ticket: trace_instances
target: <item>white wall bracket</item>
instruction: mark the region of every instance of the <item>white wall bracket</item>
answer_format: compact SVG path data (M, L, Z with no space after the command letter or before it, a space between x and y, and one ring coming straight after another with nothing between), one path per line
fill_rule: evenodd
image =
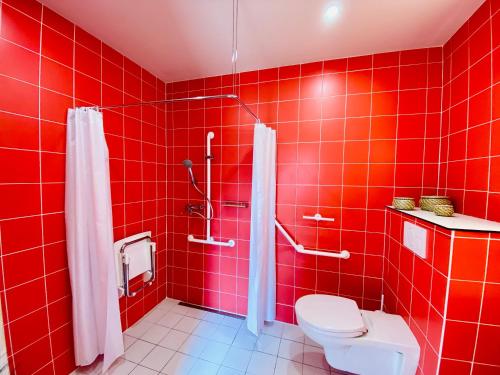
M188 235L186 239L190 242L199 243L203 244L220 246L227 247L233 247L235 246L235 242L234 240L230 240L226 242L220 241L215 241L212 236L208 239L198 239L196 238L192 235Z
M318 222L321 221L334 222L335 220L334 218L330 218L324 217L319 213L314 214L313 216L303 215L303 219L310 220L314 220Z

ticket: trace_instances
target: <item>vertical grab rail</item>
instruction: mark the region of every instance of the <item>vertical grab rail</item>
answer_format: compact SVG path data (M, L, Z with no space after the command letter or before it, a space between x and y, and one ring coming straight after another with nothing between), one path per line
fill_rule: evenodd
M235 240L221 241L216 241L211 235L211 225L212 211L207 206L206 214L206 239L198 239L193 236L195 235L189 234L186 239L190 242L228 247L235 247ZM207 205L211 202L211 159L213 158L211 154L211 140L215 138L215 134L211 131L207 133L206 144L206 191L205 196L207 200Z
M215 134L211 131L207 133L206 146L206 168L207 182L206 186L207 206L211 201L211 161L212 157L211 152L211 140L214 139ZM210 209L206 209L206 214L207 218L206 223L206 236L207 240L212 240L211 233L211 225L210 221L212 216L212 213Z

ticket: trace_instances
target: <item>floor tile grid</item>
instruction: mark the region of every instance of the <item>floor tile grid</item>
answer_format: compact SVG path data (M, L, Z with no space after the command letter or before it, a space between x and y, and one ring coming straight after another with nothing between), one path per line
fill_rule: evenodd
M178 375L188 374L205 375L237 375L241 374L276 375L309 375L338 374L327 364L322 350L317 344L305 337L300 328L294 325L278 322L266 326L258 339L246 329L245 320L180 305L174 299L166 299L141 320L124 333L125 353L108 371L108 375L144 375L155 374ZM100 373L100 362L93 366L78 369L74 374L83 375L92 375Z

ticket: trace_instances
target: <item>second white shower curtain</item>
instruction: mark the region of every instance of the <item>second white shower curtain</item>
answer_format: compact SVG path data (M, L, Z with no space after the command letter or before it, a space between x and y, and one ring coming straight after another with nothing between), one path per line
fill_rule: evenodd
M258 335L266 321L275 320L276 302L275 237L275 212L276 190L276 132L263 124L257 123L254 129L252 185L251 222L250 247L249 280L247 326L250 331Z

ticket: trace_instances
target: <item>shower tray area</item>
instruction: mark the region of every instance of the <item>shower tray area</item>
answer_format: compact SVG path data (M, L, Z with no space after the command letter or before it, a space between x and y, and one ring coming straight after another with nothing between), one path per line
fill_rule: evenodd
M298 326L276 321L265 325L263 332L257 337L247 330L244 318L237 316L184 304L175 299L165 299L143 318L124 332L125 354L112 365L106 374L117 375L152 375L156 374L177 375L191 374L196 375L237 375L244 374L267 375L312 375L345 374L330 367L326 361L322 348L306 337ZM74 375L89 375L100 374L101 363L98 359L92 366L82 367L74 371Z

